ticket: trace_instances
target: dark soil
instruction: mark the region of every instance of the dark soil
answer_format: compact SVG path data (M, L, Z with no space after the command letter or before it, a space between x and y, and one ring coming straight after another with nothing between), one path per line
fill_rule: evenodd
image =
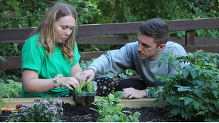
M63 106L63 114L61 118L62 122L96 122L97 119L99 115L96 111L90 109L90 108L94 108L97 109L97 106L93 105L93 104L88 106L82 105L72 105L68 103L65 103ZM167 116L167 113L161 111L165 110L163 108L155 107L143 107L139 109L137 108L124 108L124 110L129 111L130 111L133 113L137 111L141 113L140 117L139 118L139 122L188 122L187 120L177 117L171 118ZM9 121L12 116L11 117L11 113L0 113L0 122ZM191 122L190 120L189 122Z

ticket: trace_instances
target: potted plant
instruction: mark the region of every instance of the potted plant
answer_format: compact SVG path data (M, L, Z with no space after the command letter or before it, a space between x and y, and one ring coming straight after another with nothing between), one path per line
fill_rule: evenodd
M89 104L94 102L95 97L96 93L95 90L96 86L96 82L92 81L94 82L86 82L82 83L78 86L74 88L74 91L72 91L73 97L73 101L75 101L77 105L78 104Z

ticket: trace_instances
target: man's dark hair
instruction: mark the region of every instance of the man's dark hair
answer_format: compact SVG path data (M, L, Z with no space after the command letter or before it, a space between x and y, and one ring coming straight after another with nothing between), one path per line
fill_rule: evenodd
M169 30L167 24L160 18L154 18L152 19L151 19L141 24L139 30L141 34L151 37L152 37L156 40L154 40L158 47L161 44L166 44L166 43L168 40L169 34Z

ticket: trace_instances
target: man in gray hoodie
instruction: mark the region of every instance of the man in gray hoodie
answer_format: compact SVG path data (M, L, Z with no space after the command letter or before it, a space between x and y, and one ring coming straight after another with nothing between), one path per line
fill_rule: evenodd
M177 73L175 69L169 64L162 64L158 69L158 64L159 60L164 58L159 52L167 53L170 52L177 56L181 56L186 54L185 50L180 44L168 41L169 34L169 30L166 23L159 18L154 18L142 23L139 29L138 41L132 43L128 43L120 49L116 50L109 51L105 54L102 55L98 58L89 66L87 70L83 71L80 78L79 77L79 82L83 82L87 77L89 81L93 80L95 74L105 74L109 72L119 73L127 69L131 69L136 71L140 76L143 80L125 80L120 82L118 86L117 90L122 90L125 94L124 98L142 98L147 97L147 91L146 87L157 87L158 85L162 85L158 79L155 79L155 75L159 75L164 74L168 76L172 74ZM185 64L180 65L183 67Z

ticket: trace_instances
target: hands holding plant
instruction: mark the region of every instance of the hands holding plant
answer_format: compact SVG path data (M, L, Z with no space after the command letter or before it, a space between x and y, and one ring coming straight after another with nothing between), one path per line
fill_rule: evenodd
M86 71L82 72L75 74L73 78L77 78L75 79L78 83L79 84L70 82L69 84L70 88L68 87L71 91L73 88L71 87L74 87L77 92L78 88L80 91L83 87L87 87L89 89L88 91L93 89L92 87L94 83L95 82L90 82L93 80L95 73L93 69L87 69L89 70L84 70ZM87 77L89 77L87 81L86 80Z
M63 77L65 78L60 78L60 84L59 82L60 86L67 87L71 90L75 90L71 87L75 87L74 88L80 85L79 84L79 83L77 79L73 77Z

